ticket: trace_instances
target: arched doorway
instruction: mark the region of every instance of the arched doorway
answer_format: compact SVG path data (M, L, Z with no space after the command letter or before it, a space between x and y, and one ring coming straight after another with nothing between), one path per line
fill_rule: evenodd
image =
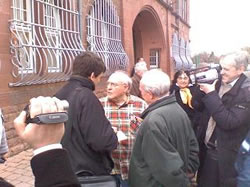
M134 58L134 62L136 62L139 58L143 57L147 63L150 68L159 68L161 67L163 62L166 61L165 44L165 40L163 32L162 25L156 12L150 8L146 7L138 14L134 22L133 27L133 36Z

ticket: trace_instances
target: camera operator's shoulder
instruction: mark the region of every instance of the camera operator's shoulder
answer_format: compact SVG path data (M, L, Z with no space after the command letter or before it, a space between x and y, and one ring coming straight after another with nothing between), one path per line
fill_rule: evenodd
M244 81L241 87L242 88L248 88L246 89L250 90L250 77L247 77Z
M243 89L243 91L246 102L250 102L250 78L246 78L241 86L241 89Z

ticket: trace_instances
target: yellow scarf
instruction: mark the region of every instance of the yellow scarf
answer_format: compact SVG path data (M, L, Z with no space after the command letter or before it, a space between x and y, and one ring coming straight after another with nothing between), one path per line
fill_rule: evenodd
M186 104L191 108L193 108L191 104L192 96L189 88L184 88L180 89L180 95L183 103Z

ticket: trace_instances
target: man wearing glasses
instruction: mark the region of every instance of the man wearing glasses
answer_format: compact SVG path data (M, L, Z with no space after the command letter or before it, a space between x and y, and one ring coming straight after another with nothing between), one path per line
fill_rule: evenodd
M112 126L117 133L119 143L116 149L112 153L112 158L115 164L112 174L114 175L121 187L127 187L128 185L127 178L128 180L128 174L129 162L137 130L140 124L140 119L137 117L145 110L147 106L146 102L138 97L129 94L132 83L131 78L124 72L120 71L116 71L109 77L107 87L107 96L100 99L105 111L106 116L109 120Z

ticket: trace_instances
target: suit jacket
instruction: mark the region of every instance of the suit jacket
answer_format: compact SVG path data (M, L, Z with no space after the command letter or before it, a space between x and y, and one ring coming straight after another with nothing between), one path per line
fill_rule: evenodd
M208 123L210 117L211 115L216 122L215 134L217 138L218 159L220 178L220 186L231 187L236 186L236 182L237 172L235 171L234 164L236 160L238 150L250 127L250 85L250 80L243 73L237 81L233 87L220 98L218 94L218 89L219 91L221 81L220 80L216 86L216 91L211 92L205 95L202 99L202 101L205 107L201 115L200 122L199 126L202 127L199 139L201 146L201 154L205 149L204 140ZM201 164L203 164L202 160L204 155L201 155Z
M68 156L66 151L62 149L53 149L55 150L50 150L39 154L33 157L31 161L31 165L33 173L35 177L35 186L38 187L80 187L80 185L72 169L69 161Z

